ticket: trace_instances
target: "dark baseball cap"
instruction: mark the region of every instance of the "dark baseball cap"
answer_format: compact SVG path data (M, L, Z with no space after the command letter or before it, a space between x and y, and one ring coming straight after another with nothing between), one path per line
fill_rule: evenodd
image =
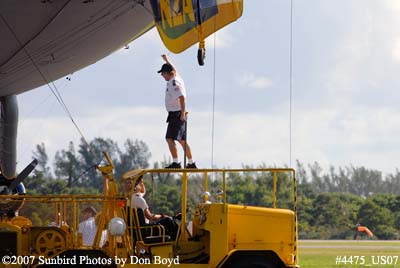
M166 63L162 65L161 70L158 71L158 73L167 72L172 72L174 69L172 65L168 63Z

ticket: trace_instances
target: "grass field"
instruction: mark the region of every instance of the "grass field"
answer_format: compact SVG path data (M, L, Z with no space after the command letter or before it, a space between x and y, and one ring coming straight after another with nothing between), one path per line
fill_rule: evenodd
M350 267L355 268L367 267L384 268L391 268L393 267L400 268L400 241L395 241L349 240L299 240L299 261L301 268L346 268Z

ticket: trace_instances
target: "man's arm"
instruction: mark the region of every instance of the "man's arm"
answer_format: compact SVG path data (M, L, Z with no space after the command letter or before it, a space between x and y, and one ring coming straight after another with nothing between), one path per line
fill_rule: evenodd
M146 193L146 189L144 183L143 183L141 191L143 197L144 197Z
M166 54L165 54L161 55L161 56L165 62L171 64L175 70L176 73L178 73L176 66L172 63Z
M161 214L152 214L149 209L145 209L144 213L146 218L149 220L156 221L161 219L165 216Z
M181 109L181 113L180 120L182 121L186 121L186 105L185 96L181 95L179 98Z
M140 185L140 192L144 198L144 195L145 197L146 191L145 185L142 179L139 183Z

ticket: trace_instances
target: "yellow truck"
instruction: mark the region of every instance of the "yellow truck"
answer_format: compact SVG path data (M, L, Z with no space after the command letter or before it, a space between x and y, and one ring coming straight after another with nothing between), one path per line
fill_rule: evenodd
M150 267L217 268L253 268L258 267L271 268L298 267L298 239L296 207L296 182L295 171L289 168L255 169L183 169L175 170L165 169L131 170L125 173L118 181L135 180L140 177L153 176L174 176L181 182L181 195L182 202L179 216L173 219L178 228L175 237L168 235L168 227L155 223L145 223L143 211L129 206L129 199L119 195L113 173L113 163L105 153L107 163L98 167L104 178L104 195L0 195L0 267L68 267L73 265L79 267ZM227 181L231 173L240 176L247 173L252 174L263 174L271 180L272 203L270 207L251 206L244 204L228 204L229 192L235 189L227 189ZM99 213L95 220L96 229L91 244L85 244L84 239L85 231L80 230L80 213L84 207L95 207ZM290 198L291 208L279 208L278 192L281 178L289 179L292 185L290 191L294 194ZM188 193L202 191L201 199L192 207L188 203ZM202 180L202 189L190 189L191 181L195 177ZM210 189L211 181L219 180L220 190ZM42 226L35 226L35 220L42 222ZM10 209L14 209L16 213L10 213Z

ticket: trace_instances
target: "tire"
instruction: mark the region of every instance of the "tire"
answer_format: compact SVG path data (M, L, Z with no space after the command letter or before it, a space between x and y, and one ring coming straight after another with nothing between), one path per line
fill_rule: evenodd
M205 54L206 56L205 48L199 48L198 51L197 56L198 60L198 64L201 66L203 66L205 63Z
M244 257L237 261L236 261L229 266L229 268L279 268L279 267L264 257L258 256L247 256L249 257Z

